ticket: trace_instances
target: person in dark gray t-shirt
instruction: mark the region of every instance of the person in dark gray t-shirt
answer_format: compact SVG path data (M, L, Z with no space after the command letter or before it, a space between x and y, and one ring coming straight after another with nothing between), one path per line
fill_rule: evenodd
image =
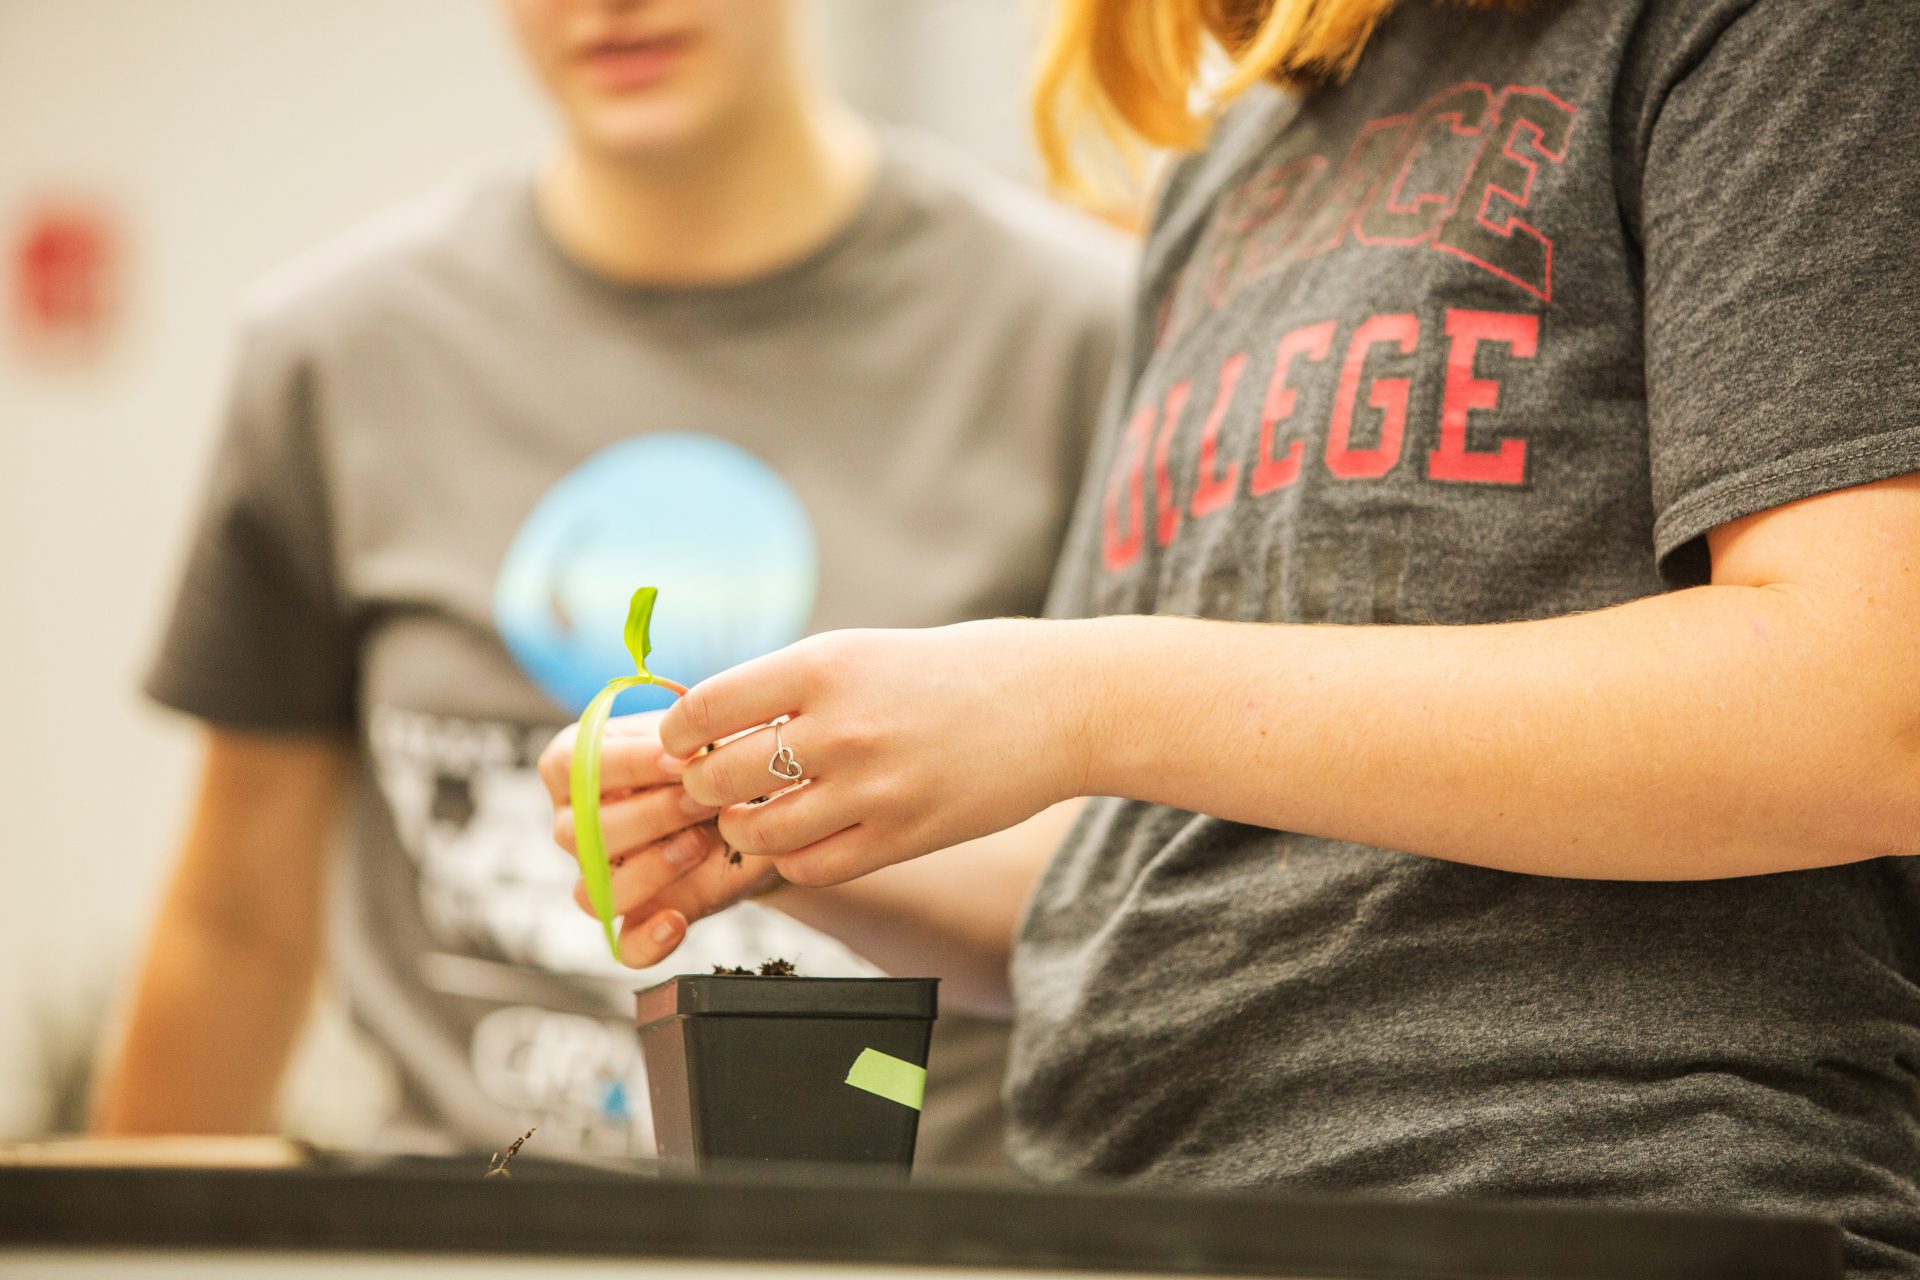
M225 435L149 692L211 726L203 792L103 1095L101 1125L118 1130L237 1130L270 1124L272 1098L320 953L323 867L335 881L328 952L339 996L400 1085L394 1113L373 1115L380 1144L494 1150L536 1124L535 1153L650 1154L649 1108L632 1022L631 992L685 967L791 958L812 975L872 972L862 956L758 903L700 930L674 968L637 974L609 959L595 924L566 899L574 868L556 844L534 763L540 749L624 663L620 624L635 585L661 588L656 662L692 680L825 627L928 625L1040 608L1082 468L1121 313L1127 251L1120 237L916 135L874 132L813 82L793 5L770 2L639 5L513 0L505 5L566 129L542 171L469 181L361 229L284 270L261 290L248 317ZM968 1018L956 1002L940 1022L925 1114L924 1164L998 1165L1006 1021ZM712 813L668 796L674 828L710 836ZM329 868L328 833L350 805L349 839ZM926 946L898 962L937 976L940 956ZM608 819L624 831L642 804L620 800ZM645 712L617 726L630 738L651 723Z
M1513 1197L1817 1214L1842 1223L1853 1276L1920 1278L1920 374L1919 171L1920 27L1910 6L1821 0L1541 0L1506 6L1342 0L1161 5L1213 17L1244 71L1234 105L1164 182L1119 377L1044 619L817 637L696 686L658 729L689 794L731 806L759 788L768 735L696 749L777 717L810 785L773 804L724 812L721 833L804 884L832 883L964 841L1008 858L1004 828L1056 802L1091 796L1026 909L1013 962L1012 1155L1028 1174L1425 1196ZM1054 84L1114 87L1107 105L1159 142L1180 143L1188 87L1118 30L1092 48L1062 44Z

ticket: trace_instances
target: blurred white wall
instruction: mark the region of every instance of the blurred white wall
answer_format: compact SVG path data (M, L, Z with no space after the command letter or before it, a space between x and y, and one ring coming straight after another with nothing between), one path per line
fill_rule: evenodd
M530 153L543 135L543 113L487 0L0 0L0 246L10 246L34 199L73 192L105 202L125 228L129 260L123 323L97 364L42 368L0 337L0 926L0 1135L43 1131L63 1101L48 1095L49 1061L81 1052L93 1036L93 1016L138 947L184 806L195 742L190 727L144 706L135 688L169 594L229 370L233 318L242 288L269 266L341 227L463 169ZM1031 16L1025 0L820 0L815 16L829 63L853 100L876 115L940 131L1007 171L1030 172L1020 105Z
M107 203L124 227L129 266L123 323L97 364L42 369L9 343L0 348L1 599L7 601L0 738L0 1126L15 1132L43 1127L48 1102L38 1084L49 1027L75 1045L88 1037L85 1009L115 980L140 936L184 801L194 739L187 727L144 706L134 688L172 582L229 369L232 318L242 286L281 258L454 168L528 151L542 134L539 108L483 0L339 0L304 4L242 0L0 0L0 221L8 243L36 197L73 191Z
M1027 85L1047 0L814 0L823 56L842 92L869 115L938 132L1008 174L1031 179L1038 171L1028 132Z

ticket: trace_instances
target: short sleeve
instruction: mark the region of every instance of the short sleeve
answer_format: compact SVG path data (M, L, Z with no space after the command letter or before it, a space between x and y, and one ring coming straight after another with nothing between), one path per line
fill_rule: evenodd
M1670 581L1696 584L1707 576L1703 534L1719 524L1819 493L1920 470L1920 364L1910 346L1920 327L1920 277L1913 260L1920 227L1920 25L1906 6L1870 0L1758 0L1728 24L1666 93L1648 139L1639 201L1645 275L1645 342L1656 552Z
M311 370L283 343L256 325L245 339L234 391L171 614L144 687L158 702L215 724L262 731L321 732L349 729L355 721L356 651L350 622L335 589L325 483L316 442L315 387Z

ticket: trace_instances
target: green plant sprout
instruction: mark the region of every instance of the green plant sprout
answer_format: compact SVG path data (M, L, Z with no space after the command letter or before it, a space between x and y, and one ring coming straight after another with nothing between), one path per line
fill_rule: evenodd
M578 862L589 900L601 925L614 960L621 959L614 923L610 867L601 822L601 751L605 726L617 696L626 689L652 684L666 688L678 698L688 693L685 686L650 672L645 664L650 651L649 627L658 589L649 586L637 589L632 596L624 631L625 644L635 663L637 675L613 679L591 700L580 719L570 763L570 806L574 822Z

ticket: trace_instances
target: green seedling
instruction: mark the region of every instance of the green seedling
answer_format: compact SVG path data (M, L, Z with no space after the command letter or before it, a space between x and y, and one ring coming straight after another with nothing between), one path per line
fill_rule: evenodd
M621 959L614 922L610 867L601 824L601 752L605 726L617 696L626 689L652 684L666 688L677 697L686 695L687 687L649 672L646 663L650 650L649 627L658 589L643 586L633 593L624 632L625 644L634 661L637 675L613 679L592 699L580 719L570 764L570 805L575 827L578 861L590 904L601 923L610 951L616 960Z

